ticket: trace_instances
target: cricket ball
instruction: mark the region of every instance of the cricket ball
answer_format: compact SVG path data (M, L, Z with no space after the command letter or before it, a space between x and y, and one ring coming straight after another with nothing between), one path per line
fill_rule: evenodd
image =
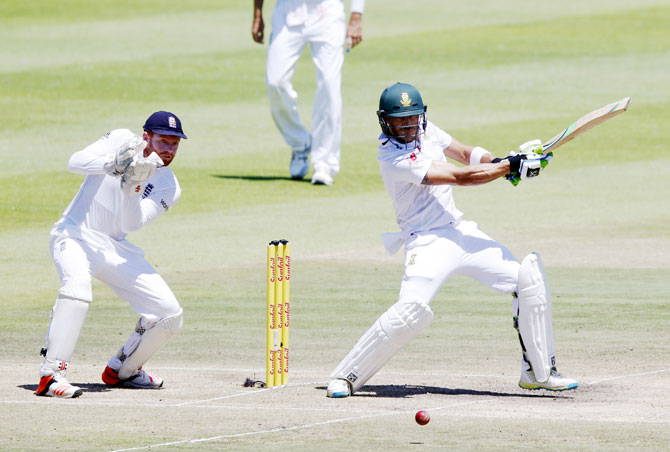
M426 425L430 420L430 416L427 411L426 411L420 410L422 411L418 411L415 415L415 419L418 425Z

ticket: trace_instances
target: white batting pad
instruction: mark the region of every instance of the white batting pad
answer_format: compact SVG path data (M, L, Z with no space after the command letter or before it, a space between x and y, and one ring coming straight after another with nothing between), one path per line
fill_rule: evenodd
M169 340L181 328L183 321L183 309L178 314L161 320L153 325L148 325L140 320L137 325L136 330L121 349L117 355L110 360L110 363L119 359L122 363L118 371L119 378L123 380L128 378L136 374L139 368L164 346Z
M518 293L518 329L525 351L525 357L531 365L535 378L539 382L545 382L549 379L551 368L555 365L551 302L551 298L546 276L539 253L531 253L523 259L519 270Z
M63 369L71 359L79 336L83 326L89 306L89 302L77 299L67 298L60 296L57 299L52 309L50 321L46 336L46 347L47 351L45 360L40 371L41 375L49 375L56 371Z
M399 301L382 314L369 329L359 340L354 347L331 374L332 378L342 378L348 380L351 384L354 392L364 385L401 347L410 341L423 330L429 326L434 316L432 309L423 300L405 299Z

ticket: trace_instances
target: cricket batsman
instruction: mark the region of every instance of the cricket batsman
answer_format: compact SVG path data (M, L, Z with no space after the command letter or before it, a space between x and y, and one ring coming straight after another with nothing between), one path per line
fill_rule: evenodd
M401 232L382 235L387 250L392 254L405 244L405 268L397 302L378 318L331 374L332 379L327 389L327 397L348 397L358 390L402 347L430 325L434 314L429 304L440 288L451 276L459 274L471 277L502 293L512 294L514 325L518 332L522 350L520 385L524 389L566 390L578 388L577 381L561 376L557 371L554 350L550 293L545 272L539 254L531 253L519 263L510 251L480 230L475 222L465 220L461 211L456 208L452 194L452 185L464 186L484 184L505 176L509 181L538 176L542 168L540 160L541 143L538 139L528 142L504 158L497 158L481 147L473 147L461 143L426 119L426 108L418 90L410 84L398 83L386 88L381 96L377 113L382 132L379 138L378 161L386 190L392 199ZM457 166L446 159L451 159L466 166Z
M158 110L146 120L142 137L126 129L113 130L71 157L68 164L69 171L86 176L78 192L52 229L50 237L51 254L61 282L46 335L46 345L42 350L44 360L39 369L40 379L36 395L75 399L83 393L82 388L69 384L66 374L92 298L91 276L108 286L140 316L128 340L109 361L102 375L103 382L110 386L154 389L163 386L163 379L141 368L182 326L182 308L165 281L145 259L143 251L125 239L128 233L139 229L168 211L178 201L181 192L177 179L169 167L177 152L181 138L186 139L179 118L173 113Z

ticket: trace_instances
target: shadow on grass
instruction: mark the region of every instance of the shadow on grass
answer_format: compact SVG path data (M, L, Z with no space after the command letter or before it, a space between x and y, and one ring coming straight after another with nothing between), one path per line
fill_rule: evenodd
M455 388L445 388L432 386L410 385L374 385L376 386L365 385L355 393L355 397L372 397L395 398L403 398L426 394L449 395L466 395L490 397L546 398L557 398L557 394L537 393L512 393ZM326 390L325 386L315 388L321 390Z
M234 180L258 181L262 182L281 181L289 181L299 183L311 183L310 179L303 179L295 180L290 177L286 176L269 176L247 175L234 175L216 174L212 174L211 177L223 179Z

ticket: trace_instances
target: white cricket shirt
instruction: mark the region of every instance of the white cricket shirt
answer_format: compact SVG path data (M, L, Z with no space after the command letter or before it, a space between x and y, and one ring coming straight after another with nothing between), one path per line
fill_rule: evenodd
M443 151L452 143L452 137L429 121L425 131L420 137L420 142L415 141L406 145L384 135L379 136L378 162L385 187L392 199L397 218L397 223L402 230L402 237L407 238L410 233L430 230L457 223L463 215L455 206L452 193L452 187L448 185L421 185L432 161L447 161Z
M68 165L70 172L87 175L78 192L64 212L60 220L54 224L54 229L83 240L89 240L99 234L118 241L123 241L128 233L140 228L165 212L178 201L181 191L177 179L168 167L160 167L148 181L143 194L137 197L132 197L124 194L120 187L120 177L114 177L106 174L105 167L113 158L118 148L132 138L134 134L129 129L117 129L108 133L87 147L71 156Z

